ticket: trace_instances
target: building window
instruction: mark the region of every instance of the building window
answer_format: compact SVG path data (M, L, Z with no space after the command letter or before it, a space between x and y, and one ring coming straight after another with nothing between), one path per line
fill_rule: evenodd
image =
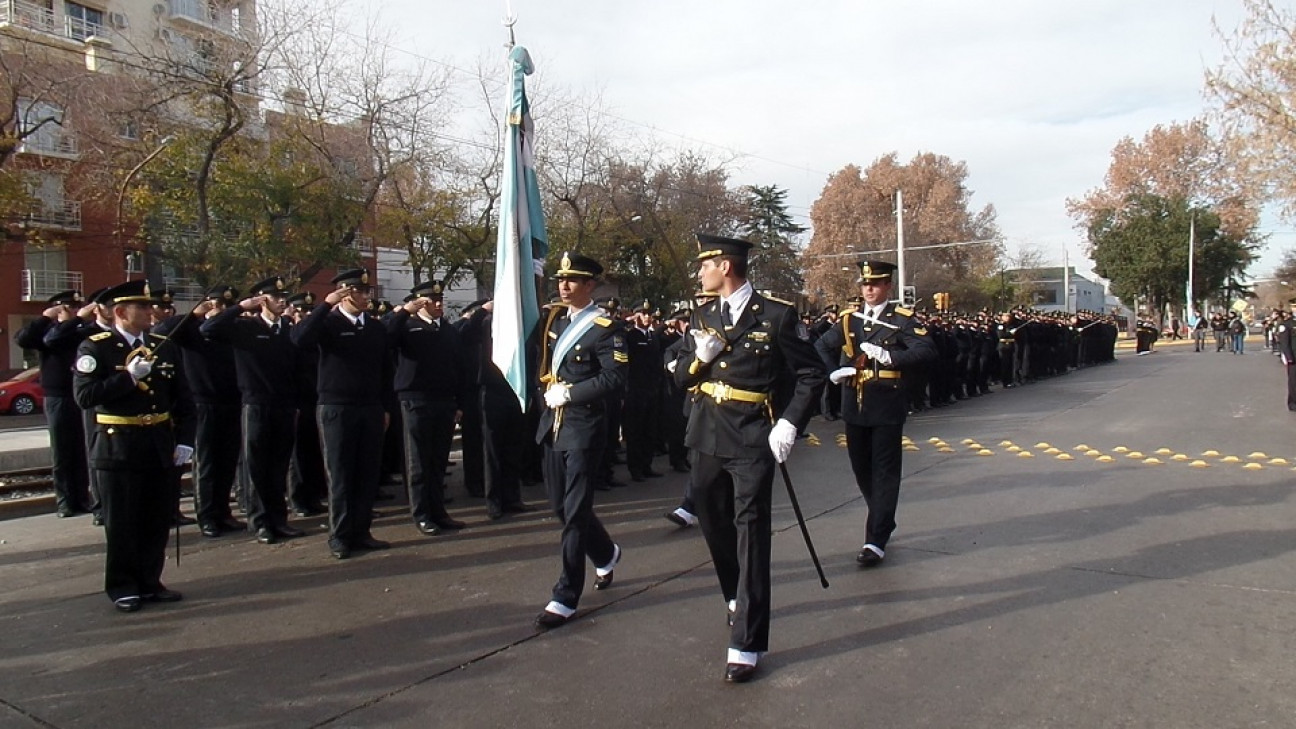
M64 13L66 17L67 36L81 41L91 36L104 36L103 25L104 19L102 11L84 6L71 1L64 1Z
M49 102L26 99L19 99L17 107L18 115L17 128L20 139L26 149L41 152L50 152L58 150L64 135L62 130L63 114L62 108Z
M127 140L138 141L140 138L140 126L138 120L132 118L128 118L123 121L120 126L118 132L120 137Z

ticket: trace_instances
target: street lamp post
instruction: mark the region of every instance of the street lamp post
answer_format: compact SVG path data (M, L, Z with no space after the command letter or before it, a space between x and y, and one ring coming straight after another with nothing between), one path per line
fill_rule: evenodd
M147 155L127 173L120 186L116 201L116 214L114 236L115 245L124 255L125 251L123 240L123 221L124 199L129 186L133 179L142 171L145 166L164 151L174 138L169 135L160 140L159 146Z

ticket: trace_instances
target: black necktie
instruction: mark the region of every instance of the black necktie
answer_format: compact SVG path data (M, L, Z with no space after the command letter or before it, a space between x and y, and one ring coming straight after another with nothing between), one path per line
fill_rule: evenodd
M278 335L280 331L280 324L277 320L272 326L272 335Z
M733 323L730 305L728 302L722 302L722 324L726 327L732 327Z

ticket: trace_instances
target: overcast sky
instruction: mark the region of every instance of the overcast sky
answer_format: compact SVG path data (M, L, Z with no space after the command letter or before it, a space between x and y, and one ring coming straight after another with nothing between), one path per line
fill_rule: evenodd
M1222 50L1211 19L1230 32L1242 17L1241 0L1085 0L1068 4L1051 0L654 0L512 0L518 42L527 47L547 83L602 92L604 104L614 114L651 128L662 141L695 148L729 149L743 155L735 165L734 184L775 184L789 190L790 209L803 225L829 174L851 163L863 166L894 150L903 162L926 150L967 163L975 208L993 203L1010 251L1033 245L1052 263L1061 263L1065 247L1074 265L1087 270L1082 235L1065 212L1064 201L1102 184L1112 148L1125 135L1139 139L1155 125L1189 120L1204 111L1203 74L1218 63ZM382 4L382 19L396 28L396 45L405 51L471 68L482 54L503 54L505 0L389 0ZM1287 247L1296 247L1292 227L1269 222L1264 229L1277 232L1251 275L1266 277Z

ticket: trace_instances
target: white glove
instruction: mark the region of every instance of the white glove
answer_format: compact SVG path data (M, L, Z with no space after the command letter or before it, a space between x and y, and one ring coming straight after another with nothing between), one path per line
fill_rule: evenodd
M837 369L829 374L829 379L834 385L839 384L849 378L854 377L857 373L857 369L853 367L848 366Z
M889 351L877 345L865 342L861 346L861 350L871 359L883 365L891 365L891 357Z
M174 450L173 461L175 466L180 466L184 465L190 461L194 452L194 448L190 446L177 444Z
M126 364L126 370L136 382L140 381L149 375L153 366L151 362L146 360L141 355L137 355Z
M673 375L677 369L678 361L672 360L665 365L665 369L671 374Z
M548 388L544 394L544 398L546 405L552 409L557 409L564 406L571 401L570 390L570 386L562 383L555 383Z
M779 419L770 432L768 440L772 451L777 462L782 463L787 459L797 438L797 427L785 419Z
M698 360L704 363L708 363L715 359L723 350L725 345L723 340L716 335L707 331L695 329L690 331L695 341L695 354Z

